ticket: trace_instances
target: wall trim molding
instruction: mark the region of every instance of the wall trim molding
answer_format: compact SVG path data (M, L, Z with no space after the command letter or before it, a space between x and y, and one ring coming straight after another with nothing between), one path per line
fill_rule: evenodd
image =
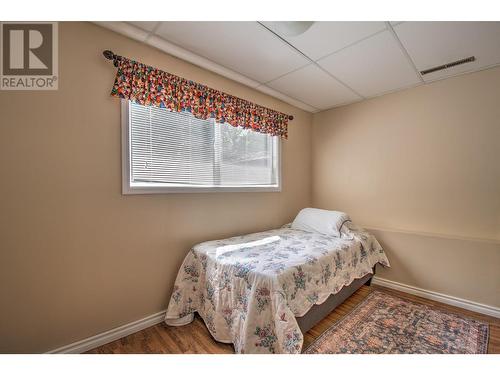
M152 326L162 322L166 313L166 309L159 312L140 319L101 333L67 345L47 352L46 354L79 354L116 340Z
M373 278L373 284L404 292L421 297L440 302L457 307L491 316L498 318L500 318L500 308L452 296L428 290L405 284L382 278L375 275Z
M384 228L367 225L361 225L364 229L385 232L406 234L420 236L453 240L458 240L465 241L490 243L500 245L500 240L493 238L488 238L470 237L455 235L438 233L417 231L400 229L390 228Z

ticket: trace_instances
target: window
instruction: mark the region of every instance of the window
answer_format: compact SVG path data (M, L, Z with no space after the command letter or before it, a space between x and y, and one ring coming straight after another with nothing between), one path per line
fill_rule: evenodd
M190 112L171 112L162 108L141 105L122 100L123 144L123 194L183 192L234 191L280 191L280 138L229 125L216 123L213 119L202 120L195 118Z

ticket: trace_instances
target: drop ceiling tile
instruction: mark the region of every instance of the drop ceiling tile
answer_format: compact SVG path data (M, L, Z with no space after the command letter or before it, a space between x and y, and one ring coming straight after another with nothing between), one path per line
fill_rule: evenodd
M316 60L331 53L339 50L355 42L381 31L385 29L386 27L384 22L335 22L317 21L306 31L301 35L290 37L284 35L277 32L272 22L264 22L265 25L282 36L286 40L310 58Z
M363 96L369 97L411 86L420 83L420 79L392 34L387 30L336 53L319 60L318 64Z
M326 109L338 105L359 100L361 98L316 66L311 64L268 83L268 86L318 109Z
M204 57L253 79L263 83L303 66L307 65L309 61L303 56L256 22L162 22L155 34L190 51Z
M150 32L152 31L158 22L156 21L130 21L126 23L128 23L140 28L141 29Z
M500 63L500 22L405 22L395 26L394 30L419 70L424 70L475 55L476 61L441 71L428 74L423 76L425 81L430 81L469 71L477 70Z

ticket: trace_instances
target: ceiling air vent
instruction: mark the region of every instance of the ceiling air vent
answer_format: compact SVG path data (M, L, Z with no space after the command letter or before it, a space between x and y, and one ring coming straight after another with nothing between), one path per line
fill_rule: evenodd
M449 68L467 63L472 62L476 60L475 56L471 56L466 58L435 67L421 71L421 75L424 75Z

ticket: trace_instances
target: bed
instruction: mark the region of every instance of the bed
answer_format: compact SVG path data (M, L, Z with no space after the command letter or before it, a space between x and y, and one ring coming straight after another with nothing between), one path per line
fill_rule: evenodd
M376 264L389 266L388 260L382 248L373 235L356 226L345 215L336 235L316 231L306 226L288 225L277 229L219 240L204 242L193 247L186 257L178 273L165 318L166 324L176 326L188 324L193 320L195 311L201 316L214 339L221 342L234 344L235 353L301 353L304 333L362 285L371 279Z

